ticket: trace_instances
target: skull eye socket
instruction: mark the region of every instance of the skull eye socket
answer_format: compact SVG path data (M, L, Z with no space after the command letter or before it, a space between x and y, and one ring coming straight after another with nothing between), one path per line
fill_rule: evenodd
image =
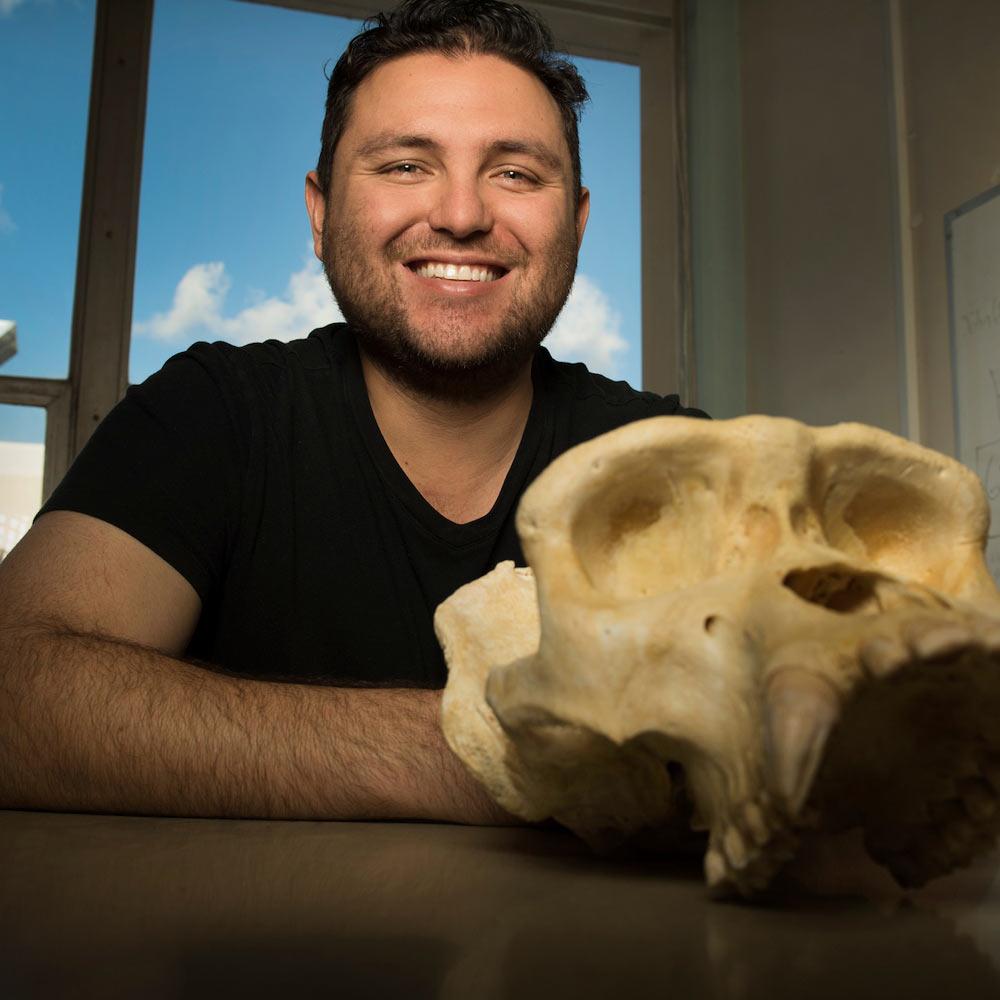
M939 470L913 462L887 463L885 456L865 456L840 456L833 468L824 469L823 482L816 483L823 531L829 544L855 559L863 560L892 575L929 585L940 580L945 569L956 557L955 546L966 539L968 517L962 497L941 482Z
M718 521L723 500L708 477L674 468L669 474L660 455L650 459L640 456L630 467L604 483L580 509L572 524L573 544L582 569L594 589L618 600L639 600L695 583L713 572L719 543L719 534L708 529Z
M576 550L583 570L593 587L618 599L636 599L652 595L660 589L656 582L663 577L662 554L669 550L670 527L669 502L648 496L613 495L616 491L610 491L612 495L601 496L577 521L573 531Z

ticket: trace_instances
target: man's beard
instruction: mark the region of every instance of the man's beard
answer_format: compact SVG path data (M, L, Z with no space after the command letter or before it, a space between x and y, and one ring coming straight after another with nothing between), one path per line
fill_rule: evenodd
M545 267L539 272L533 294L516 302L471 351L437 350L410 325L400 290L387 276L383 266L419 255L433 260L435 251L481 252L487 258L505 260L508 256L485 244L439 240L433 245L424 244L417 248L392 244L385 252L378 268L358 256L358 232L353 226L339 227L335 236L328 227L324 232L322 250L324 270L331 290L362 351L395 383L420 397L434 401L458 403L478 401L502 394L519 377L552 327L571 290L577 263L576 229L570 223L544 252ZM459 298L443 324L459 328L466 313L482 308L477 301Z

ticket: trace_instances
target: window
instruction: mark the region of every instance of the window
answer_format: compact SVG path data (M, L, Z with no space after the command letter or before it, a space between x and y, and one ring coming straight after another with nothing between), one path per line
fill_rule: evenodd
M82 60L71 90L79 105L75 142L62 141L56 161L79 164L91 25L94 41L90 115L79 232L73 206L53 206L65 247L79 246L68 380L64 350L58 366L35 355L35 324L26 305L6 301L0 283L0 317L18 322L19 367L0 370L0 403L46 407L45 492L49 491L128 383L152 370L169 354L210 331L187 329L179 344L170 334L185 324L174 308L178 285L200 281L217 307L208 325L240 338L268 304L295 321L296 336L309 326L315 304L303 290L318 287L304 232L286 219L301 218L301 172L316 156L324 87L315 61L336 57L358 24L342 17L362 13L353 0L300 0L274 0L158 0L149 93L149 135L141 171L153 0L48 0L38 3L5 3L0 44L14 49L10 27L20 18L60 17L65 45L75 44ZM595 190L594 214L581 257L580 274L596 286L578 313L593 323L592 343L609 359L605 370L656 391L686 390L681 352L685 337L677 276L681 225L674 109L674 39L669 18L654 3L638 2L621 9L566 0L555 6L538 5L563 49L579 60L596 98L582 124L585 182ZM9 220L0 236L0 282L14 248L8 238L21 232L22 196L4 176L13 148L29 141L41 118L20 113L0 121L19 141L0 145L0 221ZM639 158L642 186L615 180L627 210L600 193L604 176L627 154ZM196 126L217 131L236 150L229 158L196 160L190 129ZM69 292L56 290L53 278L46 313L46 346L67 326ZM240 84L252 97L235 116L212 100L213 89ZM161 74L161 59L169 57L203 67L203 91L192 93L186 73ZM212 224L198 196L209 180L222 182L221 223ZM19 269L50 279L56 257L40 262L18 251ZM593 137L607 92L616 139ZM241 25L266 25L270 44L262 56ZM287 80L305 81L297 102L272 103ZM31 55L50 43L20 33L16 47ZM243 245L231 249L214 242L219 233L245 233ZM284 235L274 238L270 220L253 205L281 217ZM190 29L170 42L169 26L187 18ZM61 196L80 189L78 172L59 187ZM189 203L193 211L183 227L171 216ZM140 172L143 176L143 232L138 234ZM37 167L47 159L41 148L23 160ZM285 162L294 163L295 182L284 183ZM255 251L265 244L280 257L266 259ZM56 80L73 62L62 54ZM5 68L19 63L4 50ZM1 415L14 428L13 409ZM295 50L289 78L288 47ZM641 319L642 350L635 343ZM641 252L635 254L640 220Z
M53 0L49 3L0 3L0 57L6 88L0 111L0 163L0 405L0 444L0 554L8 551L26 529L40 502L46 428L45 409L67 391L73 306L95 15L95 0Z

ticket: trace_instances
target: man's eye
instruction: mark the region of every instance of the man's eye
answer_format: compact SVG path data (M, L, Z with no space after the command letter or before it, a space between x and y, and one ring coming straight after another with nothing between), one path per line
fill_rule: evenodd
M526 184L531 184L535 182L533 177L521 171L511 168L500 171L500 177L519 185Z
M387 168L385 172L392 175L403 176L414 176L420 171L420 167L413 163L407 161L402 163L394 164Z

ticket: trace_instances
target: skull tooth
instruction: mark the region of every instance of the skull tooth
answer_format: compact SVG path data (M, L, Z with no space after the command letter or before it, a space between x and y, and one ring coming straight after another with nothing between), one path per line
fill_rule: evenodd
M910 655L906 647L898 638L887 636L874 636L864 641L859 647L858 654L862 665L872 677L879 679L893 672L909 659Z
M723 837L723 848L727 859L732 867L738 870L745 868L750 858L748 848L744 837L736 826L730 826L726 831Z
M791 668L782 670L770 679L767 694L767 720L765 734L765 747L773 786L793 817L799 812L806 798L820 763L829 733L838 714L838 698L831 686L823 679L804 670Z
M916 655L924 659L935 659L950 656L969 647L974 641L969 630L962 626L951 622L917 622L907 628L907 636L911 648Z
M728 867L722 853L714 848L710 848L706 853L704 860L704 870L707 883L710 888L720 888L728 879Z
M759 805L754 802L747 802L742 809L744 824L752 839L757 846L763 846L770 837L770 831L763 812Z

